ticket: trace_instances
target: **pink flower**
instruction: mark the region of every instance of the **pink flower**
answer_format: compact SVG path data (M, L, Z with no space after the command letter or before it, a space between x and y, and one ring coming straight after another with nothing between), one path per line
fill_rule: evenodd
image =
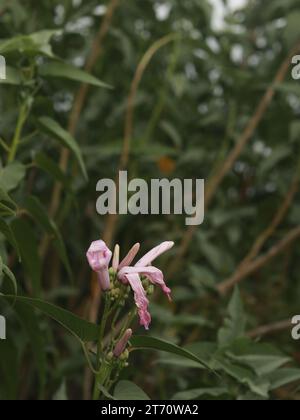
M92 243L86 255L88 260L89 264L93 271L97 273L101 289L104 291L108 290L110 287L109 268L109 264L112 257L112 253L103 240L99 240Z
M125 350L128 342L132 336L133 333L131 329L127 329L123 336L120 340L116 345L113 351L114 356L118 358L118 357L122 356L121 355Z
M163 273L157 268L150 265L156 258L173 247L175 243L171 242L164 242L149 252L132 267L128 265L124 265L124 259L119 266L118 276L119 280L125 284L129 284L134 292L134 296L141 324L148 330L151 320L151 316L148 310L149 301L148 300L139 275L147 277L152 284L156 284L160 286L165 294L166 294L170 300L171 290L165 285ZM138 251L132 249L125 259L125 264L130 264Z

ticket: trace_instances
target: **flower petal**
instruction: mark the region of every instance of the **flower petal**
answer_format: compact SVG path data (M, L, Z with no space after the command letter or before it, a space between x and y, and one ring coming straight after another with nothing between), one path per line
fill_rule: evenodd
M121 262L119 265L118 269L120 270L122 268L126 266L129 266L132 262L135 257L139 251L140 247L140 244L138 243L136 243L130 250L126 256Z
M144 326L148 331L151 320L151 316L148 310L149 301L148 300L140 278L138 274L131 273L133 274L127 274L126 277L131 287L134 292L134 296L135 302L137 307L140 320L140 324Z
M174 246L174 242L168 241L166 241L151 250L134 265L137 267L145 267L149 265L158 257L162 254L170 249Z
M164 277L162 271L155 267L151 266L147 267L124 267L120 272L120 277L127 277L129 273L130 274L138 274L144 276L148 278L152 284L156 284L160 286L163 291L168 297L169 300L171 300L171 289L165 284Z
M108 290L110 286L110 282L108 269L110 261L112 257L112 253L107 246L104 241L100 240L92 243L86 255L90 266L93 271L97 272L100 284L102 290Z

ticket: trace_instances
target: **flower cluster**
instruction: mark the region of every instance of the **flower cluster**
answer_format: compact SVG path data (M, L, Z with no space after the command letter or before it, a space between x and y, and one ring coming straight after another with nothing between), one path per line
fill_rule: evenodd
M119 288L112 284L112 279L116 279L117 283L129 286L133 290L135 302L137 307L141 325L148 329L151 322L151 316L148 309L149 301L147 297L151 292L154 284L160 286L163 291L171 301L171 291L165 283L162 271L152 265L153 261L162 254L172 248L174 243L169 241L165 242L154 248L145 255L133 265L131 264L138 253L140 248L140 244L135 244L121 262L119 257L120 253L120 249L118 245L116 246L113 254L107 246L104 241L100 240L92 243L87 253L87 258L91 268L96 272L98 277L100 286L103 291L111 291L112 298L118 298L120 293ZM112 257L113 257L111 270L109 267Z

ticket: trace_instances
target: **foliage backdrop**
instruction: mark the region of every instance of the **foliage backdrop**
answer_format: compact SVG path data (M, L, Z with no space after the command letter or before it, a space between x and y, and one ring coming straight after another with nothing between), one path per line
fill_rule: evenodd
M0 0L0 52L7 60L7 78L0 86L0 135L1 139L0 198L0 253L1 293L14 296L16 285L19 299L0 298L0 313L7 317L8 340L0 342L0 399L90 398L90 381L78 336L84 341L93 341L93 326L85 324L83 333L77 320L57 310L54 304L93 322L100 315L98 290L85 259L85 253L91 241L104 236L109 243L119 242L123 255L133 243L140 241L144 252L163 240L174 240L177 246L169 258L161 258L173 295L173 303L169 306L157 295L150 306L154 319L150 334L186 348L221 374L217 376L195 361L184 357L154 352L133 352L129 367L115 390L116 398L141 397L141 389L123 380L133 381L152 398L299 399L300 361L299 344L290 337L290 318L299 312L300 284L297 268L299 257L299 197L297 193L299 176L300 84L291 77L291 56L300 53L300 6L297 0L249 0L245 8L227 16L227 23L221 31L214 30L211 22L212 8L208 0L144 0L103 2L90 0L30 1ZM159 177L204 178L207 183L207 210L204 224L196 229L188 229L180 216L123 216L109 220L96 214L96 183L100 178L115 178L120 164L131 176L148 180ZM61 322L73 332L72 336L45 314Z

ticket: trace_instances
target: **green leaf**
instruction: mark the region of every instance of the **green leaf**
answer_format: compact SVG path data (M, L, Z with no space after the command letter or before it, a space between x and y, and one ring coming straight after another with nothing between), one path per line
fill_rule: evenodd
M54 221L50 219L45 209L37 198L33 196L28 196L25 201L25 207L35 222L36 222L53 238L53 242L56 249L69 275L70 279L72 278L72 272L66 249L62 237L58 228Z
M0 219L0 232L2 232L8 241L17 252L19 257L20 257L20 252L17 241L11 228L3 219Z
M51 39L54 35L58 35L62 31L54 30L42 30L42 31L34 33L30 35L19 35L7 40L0 40L0 54L6 54L10 53L17 52L23 55L34 56L39 54L44 55L50 57L54 57L52 52L50 43Z
M150 400L150 399L144 391L131 381L127 381L123 380L125 381L121 381L117 384L114 392L114 396L116 400L127 401L134 400L132 401L141 400Z
M245 332L246 322L246 317L244 312L244 308L238 287L236 287L228 307L228 316L225 320L224 325L219 331L218 336L218 341L221 346L225 346L231 344L235 340L243 336Z
M86 168L83 160L81 151L75 139L55 121L48 117L41 117L38 121L40 126L48 135L52 136L73 152L78 162L84 176L87 181L88 178Z
M188 359L198 363L210 370L211 370L203 360L189 351L167 341L159 339L154 337L148 336L134 336L130 341L134 348L139 349L149 349L161 351L177 355Z
M246 338L235 341L226 354L227 354L230 359L233 360L239 364L249 366L258 376L262 376L271 373L275 371L282 366L291 361L289 357L283 355L278 351L270 344L258 343L254 343L249 339Z
M63 78L83 83L90 84L97 87L104 88L110 88L112 87L105 83L88 73L72 65L57 61L59 62L54 62L42 65L39 69L39 74L43 77L52 77Z
M200 399L200 397L210 396L211 397L216 398L221 397L228 394L228 390L225 388L200 388L196 389L192 389L176 393L177 394L173 395L172 400L189 400Z
M26 169L24 165L18 162L14 162L1 169L0 170L0 188L7 192L9 192L13 190L18 187L20 183L24 178L26 173Z
M61 183L67 190L71 190L70 185L70 181L66 175L62 172L60 168L53 160L48 157L43 153L38 153L40 154L36 155L34 161L36 166L46 172L51 176L57 181Z
M269 157L264 159L262 163L259 167L259 175L262 176L266 174L271 170L275 167L276 169L280 162L288 158L291 154L291 150L288 146L284 146L280 145L274 149Z
M52 399L52 400L57 401L67 401L68 399L67 394L67 390L66 383L64 380L61 385L54 395Z
M43 390L46 383L47 359L45 349L46 344L45 339L45 333L39 324L38 319L33 307L31 307L19 301L14 307L15 312L16 312L21 325L22 325L27 334L37 369L41 388Z
M248 368L231 363L226 360L221 356L216 359L216 369L223 371L231 377L235 379L240 383L248 386L251 391L260 396L264 398L268 397L268 393L270 388L270 381L267 379L262 378L262 379L258 378L252 370Z
M0 79L0 85L2 84L15 85L17 86L21 84L23 80L22 75L18 70L9 66L6 66L6 78L4 79Z
M296 10L294 10L285 16L285 17L287 25L284 29L283 34L287 44L291 48L295 42L299 39L300 35L299 18L300 20L300 11Z
M8 336L7 340L0 340L0 375L1 379L0 384L1 400L16 400L17 398L18 388L20 375L19 374L19 356L17 347L16 346L12 339Z
M4 264L1 255L0 258L0 276L2 276L4 274L10 281L13 287L14 293L17 294L17 282L15 277L11 270Z
M17 205L16 204L7 193L5 190L0 187L0 202L2 202L8 204L11 208L15 210L17 209Z
M40 294L41 286L41 281L42 267L41 262L38 251L38 247L35 235L30 225L26 220L22 219L16 219L11 223L11 227L19 246L21 256L25 271L29 279L30 279L34 295L37 296Z
M269 375L268 377L271 383L271 390L274 390L278 388L282 387L291 383L300 381L300 369L292 368L284 368L276 371Z
M96 341L99 335L99 327L95 324L89 322L60 307L39 299L23 297L24 296L4 296L7 298L11 299L13 298L19 301L32 306L39 310L60 324L79 340L86 342Z

